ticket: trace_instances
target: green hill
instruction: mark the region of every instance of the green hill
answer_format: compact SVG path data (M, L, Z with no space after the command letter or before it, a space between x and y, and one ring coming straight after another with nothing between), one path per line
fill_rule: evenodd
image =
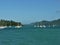
M10 20L12 21L4 20L0 20L0 26L17 26L17 25L21 26L22 25L21 22L17 22Z
M53 25L60 26L60 19L56 19L58 20L46 21L46 20L38 22L33 23L33 25L43 25L50 26L48 25L52 26Z

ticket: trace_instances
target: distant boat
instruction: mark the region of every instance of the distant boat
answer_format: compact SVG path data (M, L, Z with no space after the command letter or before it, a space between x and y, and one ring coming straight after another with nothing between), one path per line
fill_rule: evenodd
M44 26L40 25L40 29L41 28Z
M34 27L46 28L46 26L44 25L34 25Z
M5 23L5 26L0 26L0 29L4 29L8 27L7 26ZM3 21L2 23L4 23Z
M9 27L11 27L10 25Z
M56 25L53 25L54 28Z
M47 28L45 27L47 26L43 25L44 28Z
M23 26L15 26L15 28L21 28Z
M0 26L0 29L4 29L8 27L6 26Z
M41 27L38 25L34 25L34 27Z
M35 24L34 27L37 27Z
M13 26L8 26L10 28Z
M17 27L16 25L15 28L21 28L22 26L18 23Z

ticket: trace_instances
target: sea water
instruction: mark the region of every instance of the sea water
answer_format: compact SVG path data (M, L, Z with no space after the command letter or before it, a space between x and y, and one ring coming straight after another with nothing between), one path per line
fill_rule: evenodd
M21 29L16 28L12 28L0 29L0 45L60 45L60 28L37 28L25 26L26 27L19 28Z

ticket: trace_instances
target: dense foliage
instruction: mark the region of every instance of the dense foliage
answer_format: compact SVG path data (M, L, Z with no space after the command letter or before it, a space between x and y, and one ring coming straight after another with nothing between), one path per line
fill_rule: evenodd
M12 21L4 20L0 20L0 26L15 26L20 25L18 26L23 25L19 22L17 22L10 20Z

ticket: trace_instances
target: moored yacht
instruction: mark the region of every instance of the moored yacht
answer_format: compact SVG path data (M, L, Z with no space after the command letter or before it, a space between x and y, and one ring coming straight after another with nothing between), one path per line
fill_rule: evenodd
M34 27L45 28L46 28L46 25L34 25Z
M23 26L15 26L15 28L21 28Z
M35 24L34 27L37 27Z
M0 26L0 30L1 29L7 28L7 26Z
M57 26L53 24L52 26L54 27Z
M12 28L12 26L7 26L10 28Z
M43 24L43 28L46 28L45 24L44 26Z
M21 28L23 26L18 23L18 25L14 27L17 28Z
M44 26L40 25L40 29L41 28Z

